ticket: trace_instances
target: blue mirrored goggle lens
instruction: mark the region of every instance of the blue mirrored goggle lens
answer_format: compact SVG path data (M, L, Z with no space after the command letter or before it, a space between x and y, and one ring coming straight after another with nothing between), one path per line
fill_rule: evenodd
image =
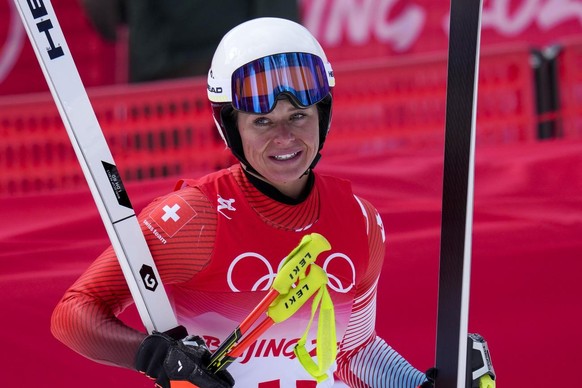
M278 96L282 93L286 93L292 96L295 103L302 107L308 107L320 101L327 96L330 90L324 64L320 58L314 55L305 53L283 53L261 58L242 66L233 73L232 80L232 104L235 109L249 113L266 114L274 109Z

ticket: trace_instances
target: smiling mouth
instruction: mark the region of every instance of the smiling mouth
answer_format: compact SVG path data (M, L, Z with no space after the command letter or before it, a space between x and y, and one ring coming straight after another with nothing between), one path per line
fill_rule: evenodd
M293 153L281 155L272 156L273 159L280 161L284 161L292 159L296 157L300 152L295 152Z

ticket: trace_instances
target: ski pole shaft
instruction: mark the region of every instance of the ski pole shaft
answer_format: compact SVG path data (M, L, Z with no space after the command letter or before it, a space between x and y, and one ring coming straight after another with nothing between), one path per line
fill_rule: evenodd
M252 326L260 316L266 312L269 305L276 299L279 294L276 290L271 289L267 295L262 300L232 333L226 338L212 355L209 364L209 369L215 372L223 369L227 366L225 358L228 352L230 352L242 338L242 337Z
M260 316L265 313L271 303L278 297L279 293L275 290L271 289L268 293L263 299L253 310L241 323L239 327L242 332L246 332L259 317Z
M226 357L233 360L241 356L244 351L255 341L268 329L275 323L271 318L267 317L260 324L255 327L251 333L250 333L233 347L227 354Z

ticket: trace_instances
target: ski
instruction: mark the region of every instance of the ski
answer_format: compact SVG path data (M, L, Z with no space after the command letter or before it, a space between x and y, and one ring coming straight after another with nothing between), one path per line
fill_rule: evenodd
M106 141L76 67L53 8L49 0L14 0L37 58L61 117L117 257L141 319L148 332L157 331L166 332L177 327L178 323L148 247Z
M474 186L475 134L482 0L451 0L450 11L445 136L444 165L438 299L436 355L437 376L435 383L435 388L470 388L472 383L468 347L468 321Z

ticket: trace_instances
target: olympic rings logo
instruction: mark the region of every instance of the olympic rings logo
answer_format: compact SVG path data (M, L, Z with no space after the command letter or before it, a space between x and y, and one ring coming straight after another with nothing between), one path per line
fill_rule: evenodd
M284 259L280 262L276 272L273 268L269 261L262 255L254 252L246 252L239 255L233 260L229 266L227 274L227 283L232 292L242 292L236 285L233 278L233 274L238 266L250 266L252 262L258 260L260 268L264 266L264 274L259 276L252 284L251 291L266 291L270 289L276 276L278 271L283 264ZM347 293L351 291L355 284L355 267L352 260L346 255L342 253L331 253L325 260L322 267L327 274L329 279L328 286L334 291L340 293ZM344 284L340 278L335 274L330 272L328 269L332 263L338 263L338 260L345 261L349 266L351 273L349 284Z
M237 256L231 263L228 270L227 277L227 282L230 288L234 292L240 292L240 290L235 286L233 281L232 276L235 266L244 259L255 258L264 263L267 271L267 274L259 278L253 285L251 289L253 291L264 291L268 290L271 286L273 282L276 275L273 271L272 267L268 260L263 256L257 253L251 252L247 252ZM259 288L262 283L265 285L260 289Z
M347 293L352 289L355 284L355 275L356 271L353 263L351 259L346 255L342 253L333 253L325 260L322 268L324 269L328 276L329 282L328 286L333 290L340 293ZM328 272L328 268L331 262L336 259L341 259L345 260L348 264L351 270L352 277L351 278L351 283L345 287L344 286L339 278L329 271Z

